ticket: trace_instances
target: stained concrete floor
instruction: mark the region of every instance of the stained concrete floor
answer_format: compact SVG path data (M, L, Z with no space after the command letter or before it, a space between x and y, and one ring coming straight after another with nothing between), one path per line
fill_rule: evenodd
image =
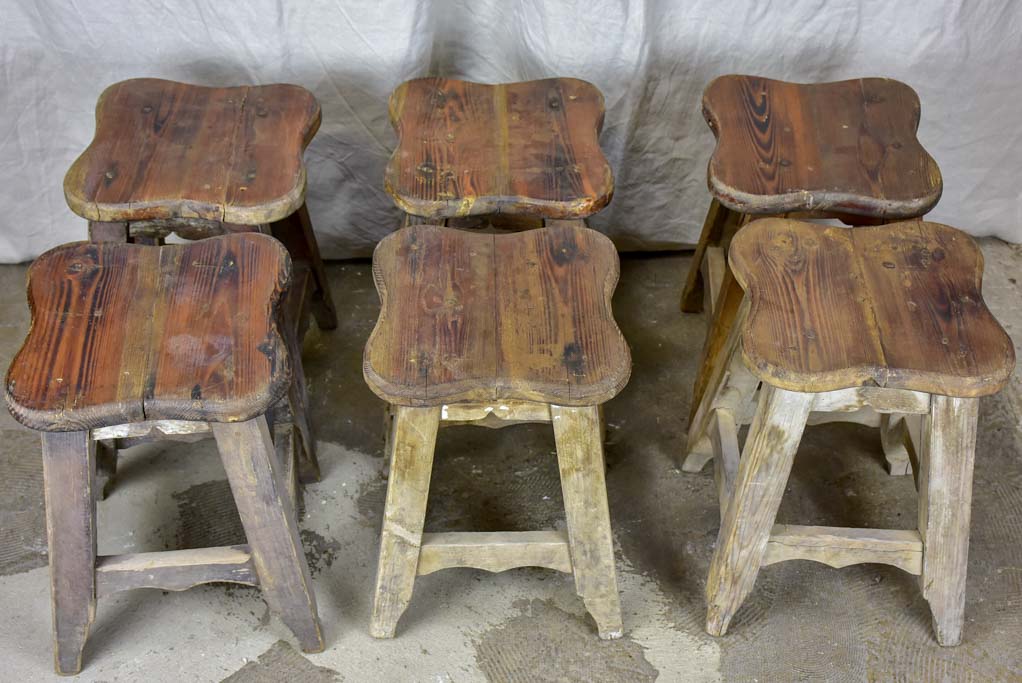
M703 586L719 523L712 473L682 474L673 461L683 442L697 352L705 329L702 316L678 314L676 304L689 256L625 257L614 309L634 354L631 384L606 407L608 482L626 632L624 639L601 643L566 574L524 568L496 575L462 568L421 577L394 641L373 641L366 631L385 488L381 404L361 382L361 351L378 309L368 263L339 263L328 266L342 327L331 333L310 332L304 353L324 478L307 488L301 524L329 649L306 657L253 588L213 584L177 594L145 589L100 600L80 679L94 681L712 681L988 681L1022 680L1022 385L1017 371L1005 392L981 402L964 643L944 650L931 637L929 613L913 577L888 566L864 565L838 570L805 561L766 567L726 638L714 639L703 634ZM244 538L213 443L141 445L124 453L115 491L99 507L99 546L103 554L238 543ZM496 430L464 427L441 431L427 530L512 530L561 525L562 514L552 435L544 424ZM0 427L0 680L45 680L51 678L50 621L38 439L4 414ZM876 431L856 425L832 423L807 430L779 516L780 522L910 528L915 520L915 494L910 478L885 475ZM987 260L986 299L1011 334L1022 341L1021 247L983 240ZM5 368L26 330L28 315L23 296L24 266L0 267L0 362Z

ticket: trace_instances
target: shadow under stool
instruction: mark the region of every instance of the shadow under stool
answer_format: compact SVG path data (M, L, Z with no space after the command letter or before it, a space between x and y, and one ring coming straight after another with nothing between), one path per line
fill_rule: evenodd
M265 235L240 233L182 245L155 246L81 242L60 246L43 254L29 269L28 294L32 317L31 330L8 371L5 397L11 413L20 423L41 432L56 671L71 675L81 670L83 650L98 598L137 587L177 591L208 582L230 582L258 586L270 607L294 633L305 652L321 651L323 643L294 506L295 462L277 459L266 414L287 395L294 372L279 313L292 274L289 256L279 242ZM247 545L106 556L97 556L96 485L96 444L100 441L211 433L215 438L248 541Z
M116 83L105 89L97 104L95 138L67 172L63 186L69 208L89 222L90 241L161 245L171 234L190 240L240 232L260 232L274 236L287 247L293 262L292 282L285 305L289 319L285 332L297 370L290 394L276 409L275 430L286 449L298 452L301 482L318 481L319 469L306 408L308 402L299 353L310 314L322 329L336 329L337 321L326 275L305 202L307 179L302 153L321 125L320 105L308 90L291 84L211 88L145 77ZM106 441L100 445L100 475L111 483L116 465L116 445Z
M729 256L735 279L746 294L722 351L724 360L714 371L692 424L688 446L706 438L712 447L722 520L706 587L708 633L721 636L753 586L761 566L794 559L807 559L838 567L859 563L887 563L919 577L923 596L929 602L937 642L948 647L960 643L963 624L973 470L979 397L997 392L1007 381L1014 367L1014 345L983 303L981 292L982 254L966 233L944 225L917 221L851 229L773 218L757 220L743 228L731 242ZM917 528L900 530L780 525L774 521L810 411L842 413L865 407L901 417L899 428L914 431L916 448L908 449L919 495ZM738 424L752 420L744 447L739 447Z
M750 76L727 75L710 82L703 95L703 114L717 141L708 166L708 187L713 197L682 293L681 310L687 312L707 311L710 323L693 392L690 423L723 356L723 350L744 294L734 279L726 256L729 244L742 225L757 217L772 216L839 219L852 226L867 226L924 216L938 201L943 187L938 166L915 137L921 111L918 96L908 85L890 79L868 78L828 83L798 84ZM851 419L881 428L890 474L907 474L910 468L903 450L876 413L866 407ZM697 473L712 456L708 449L691 450L681 468ZM828 419L822 412L813 421Z
M601 638L621 637L622 624L605 481L600 406L623 389L630 374L630 352L612 316L610 299L620 271L616 251L607 237L574 223L510 234L489 235L420 224L396 232L379 242L372 267L383 310L365 349L364 376L371 389L391 406L390 470L370 628L373 637L390 638L411 598L416 576L451 567L474 567L496 572L523 566L545 567L572 574L577 592L595 621ZM565 507L566 531L423 533L437 430L442 425L483 423L489 426L542 421L553 427Z

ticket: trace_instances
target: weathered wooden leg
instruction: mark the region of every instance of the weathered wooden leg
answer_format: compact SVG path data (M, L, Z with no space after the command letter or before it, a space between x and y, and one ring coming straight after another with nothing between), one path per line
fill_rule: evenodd
M394 636L397 623L411 599L419 558L435 444L441 413L440 407L412 408L398 406L395 411L390 439L391 465L385 509L369 634L377 638L390 638Z
M312 312L320 329L331 330L336 328L338 323L323 263L315 237L306 205L304 203L295 213L271 225L272 235L284 244L294 259L307 262L312 272L314 284L311 300Z
M95 446L97 475L95 485L96 494L99 500L105 499L113 488L116 476L117 460L117 452L115 440L110 439L96 442Z
M88 432L49 432L42 435L45 505L50 567L55 669L61 675L73 675L81 670L83 649L95 614L95 574L97 539L95 520L95 448Z
M814 394L786 391L764 384L755 416L742 454L734 487L723 518L706 585L707 609L706 631L712 635L724 635L732 617L753 587L761 565L771 530L813 400Z
M735 229L732 224L738 224L742 219L742 215L723 206L717 200L713 199L704 222L700 238L693 256L681 297L681 308L682 312L697 313L703 309L703 286L701 268L706 249L710 246L717 246L721 244L727 231Z
M727 354L731 333L734 328L744 296L744 292L728 267L724 279L715 309L715 314L709 322L708 335L700 359L696 379L693 390L690 418L694 418L696 413L713 376L721 364L727 362Z
M920 582L924 598L929 602L933 619L933 627L938 643L944 647L960 644L963 624L971 510L972 484L979 399L966 399L932 395L930 413L924 423L920 450L919 499L919 528L923 541L923 564Z
M89 221L88 226L90 242L128 242L129 238L127 222L109 222Z
M298 479L303 483L315 482L321 480L321 473L315 449L315 444L308 416L308 399L306 383L301 357L301 348L297 343L292 346L291 357L293 372L293 379L289 389L288 400L293 423L298 432L298 436L300 440L298 451Z
M572 563L577 592L596 622L600 639L621 638L623 630L605 477L598 407L564 407L551 405L551 415L558 457Z
M885 413L881 415L881 422L880 426L882 447L885 455L885 466L890 476L900 476L911 473L910 440L907 423L902 415Z
M711 443L714 460L714 471L717 488L721 518L725 515L726 509L733 492L740 460L740 450L738 438L738 427L733 413L726 409L722 408L714 411L709 430L709 439Z
M309 571L300 540L294 504L288 495L282 469L277 459L265 415L252 420L235 423L211 423L212 428L248 541L263 595L269 605L296 636L302 649L307 652L320 652L324 648Z
M706 374L706 386L700 396L699 403L690 414L684 459L681 465L682 471L698 473L713 456L711 445L706 437L713 411L722 404L730 406L732 413L737 420L744 416L746 408L755 393L758 382L745 367L738 351L741 337L740 333L741 321L747 314L748 304L744 304L736 311L726 338L721 342L718 352L718 359L713 367L703 366L699 371Z

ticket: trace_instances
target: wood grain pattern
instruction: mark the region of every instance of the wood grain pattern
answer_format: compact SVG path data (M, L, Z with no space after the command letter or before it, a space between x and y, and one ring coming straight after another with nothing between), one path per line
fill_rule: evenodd
M42 435L42 451L45 505L52 609L54 666L57 673L64 675L76 674L81 670L83 649L96 613L96 590L95 567L97 551L96 507L94 486L96 477L94 444L86 431Z
M575 224L562 225L507 235L481 235L435 226L416 226L393 233L378 244L374 257L374 275L382 303L381 315L365 349L364 375L372 390L391 404L425 407L448 403L523 400L572 406L595 405L612 398L626 383L630 373L630 352L613 318L610 299L618 277L618 257L612 244L605 236Z
M730 209L751 214L781 214L794 211L827 211L889 219L922 216L938 202L942 189L942 178L936 163L915 137L921 111L918 96L908 85L890 79L868 78L829 83L797 84L750 76L726 75L708 84L703 97L703 113L718 141L709 165L708 180L711 193Z
M32 314L32 328L8 371L5 397L13 416L28 427L46 431L75 431L146 420L239 421L262 414L286 392L292 376L287 349L278 329L278 304L290 278L290 261L284 248L270 236L247 233L164 247L106 243L76 243L60 246L42 255L29 270L28 298Z
M73 212L93 221L132 221L152 219L195 218L253 225L281 220L303 205L307 177L302 158L302 152L317 130L321 119L320 106L308 90L291 84L210 88L145 77L119 82L106 89L97 103L95 139L69 169L64 182L65 197Z
M421 78L402 83L390 97L390 119L400 139L386 170L385 185L399 207L408 213L433 219L495 213L513 213L555 218L581 218L599 211L612 199L614 175L597 142L604 118L604 97L591 83L567 77L494 85L439 78Z
M724 514L706 584L707 613L706 630L711 635L723 635L735 613L753 587L761 565L776 515L811 406L812 395L765 386L742 453L733 490Z
M248 542L251 558L262 594L267 603L295 635L304 652L322 652L324 645L310 573L300 538L294 501L290 498L274 448L265 415L261 415L249 421L212 424L213 432Z
M900 388L950 396L973 397L995 393L1005 384L1014 366L1014 350L1010 339L988 310L981 296L983 257L974 241L967 234L942 224L912 221L883 226L848 229L780 219L760 219L742 229L733 241L729 256L735 277L752 299L751 310L741 330L745 362L764 381L792 391L818 392L861 386Z
M936 639L941 646L957 646L961 641L964 618L974 464L979 401L935 395L922 432L922 442L919 454L919 479L918 522L924 545L920 583L923 595L930 606Z

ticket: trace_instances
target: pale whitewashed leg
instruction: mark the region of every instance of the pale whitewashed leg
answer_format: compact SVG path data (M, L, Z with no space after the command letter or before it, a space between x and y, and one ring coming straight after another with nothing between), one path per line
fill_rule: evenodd
M757 410L742 454L734 487L723 518L707 581L706 594L708 604L706 630L712 635L724 635L732 617L754 585L783 493L813 400L813 394L786 391L763 384Z
M557 451L576 589L596 622L601 639L619 638L623 631L606 487L599 412L597 407L572 407L550 406Z
M900 476L909 474L911 470L911 459L909 453L909 438L907 424L903 416L894 414L882 414L880 427L882 447L885 455L886 469L891 476Z
M389 442L391 450L391 464L382 531L369 634L378 638L391 638L395 634L397 623L410 601L416 576L426 510L436 437L441 413L440 407L424 408L396 407Z
M931 400L931 411L924 425L920 450L919 501L919 527L923 540L923 566L920 581L924 597L930 604L935 635L941 646L953 646L960 643L963 626L971 510L972 483L979 399L962 399L934 395Z

